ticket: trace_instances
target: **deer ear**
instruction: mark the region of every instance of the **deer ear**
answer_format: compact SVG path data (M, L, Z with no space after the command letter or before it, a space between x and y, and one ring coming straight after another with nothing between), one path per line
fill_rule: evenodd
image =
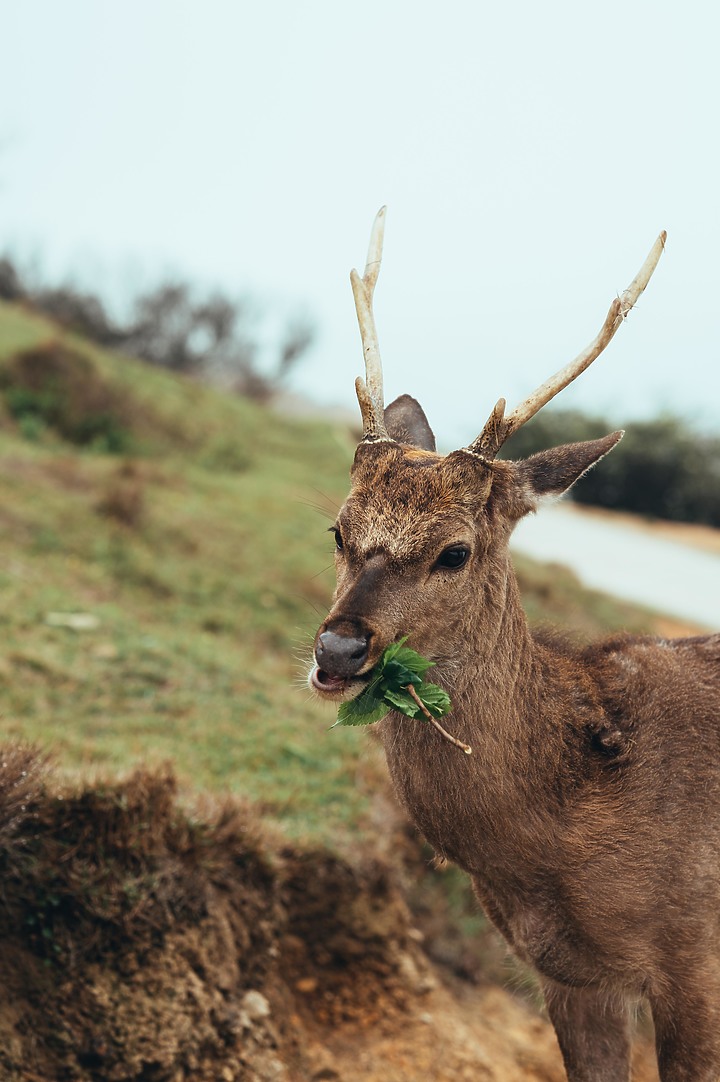
M521 515L536 509L541 497L559 497L593 466L616 446L624 433L618 431L597 440L570 444L542 451L523 461L514 463L514 475L516 483L516 495L525 506L520 511Z
M408 395L402 395L393 401L384 411L385 424L389 437L399 443L434 452L436 448L435 438L422 408L416 400Z

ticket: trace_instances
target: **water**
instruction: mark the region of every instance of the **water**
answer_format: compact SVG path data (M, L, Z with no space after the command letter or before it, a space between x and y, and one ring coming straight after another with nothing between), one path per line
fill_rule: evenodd
M538 560L556 562L570 567L586 585L694 623L713 631L720 631L720 556L699 550L679 542L655 537L625 524L583 515L570 505L556 504L542 508L536 515L526 517L516 528L512 544L514 548Z

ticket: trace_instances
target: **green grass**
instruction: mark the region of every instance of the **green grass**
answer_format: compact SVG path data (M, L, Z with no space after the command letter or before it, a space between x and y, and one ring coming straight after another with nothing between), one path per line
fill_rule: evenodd
M330 425L293 423L238 397L225 395L93 347L16 306L0 305L0 368L14 351L56 338L90 358L103 378L122 388L137 405L132 470L117 457L72 447L48 429L25 436L7 412L0 411L0 737L28 739L51 751L64 771L84 774L172 760L182 778L195 788L243 792L292 834L326 840L349 835L369 821L372 792L383 775L379 752L364 732L328 731L334 712L320 709L304 688L305 658L332 591L332 540L326 531L345 492L352 447L347 432ZM564 623L571 620L585 636L620 626L650 627L647 615L582 591L574 578L522 561L521 574L530 613ZM48 615L90 613L98 626L82 631L48 622ZM101 510L118 506L117 488L130 493L135 512L129 525Z

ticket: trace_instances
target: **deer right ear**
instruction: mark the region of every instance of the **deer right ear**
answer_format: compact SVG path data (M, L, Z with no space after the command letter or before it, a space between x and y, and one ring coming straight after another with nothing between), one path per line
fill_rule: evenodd
M561 446L542 451L525 460L513 463L514 488L517 518L536 509L542 497L559 497L565 492L581 477L617 445L624 433L619 430L600 439Z
M392 402L384 411L385 427L390 438L398 443L412 446L423 450L435 452L436 448L435 438L422 408L416 400L408 395L402 395Z

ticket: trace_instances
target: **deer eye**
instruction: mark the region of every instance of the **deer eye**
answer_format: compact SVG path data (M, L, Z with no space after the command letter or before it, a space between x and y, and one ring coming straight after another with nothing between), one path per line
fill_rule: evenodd
M467 561L470 555L470 549L464 545L453 545L444 550L437 559L435 566L438 568L455 570L461 568Z
M329 531L334 534L336 547L337 551L343 551L344 546L342 536L339 529L336 527L331 527Z

